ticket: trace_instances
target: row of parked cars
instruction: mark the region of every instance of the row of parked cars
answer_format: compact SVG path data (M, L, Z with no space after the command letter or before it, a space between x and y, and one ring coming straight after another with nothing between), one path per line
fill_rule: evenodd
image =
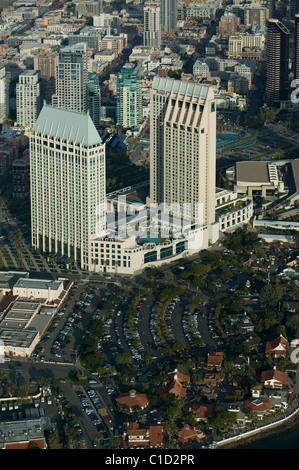
M196 339L200 339L201 335L198 329L198 315L199 313L197 309L194 312L190 314L189 310L189 309L186 305L182 318L182 325L185 337L186 337L191 347L194 348L198 347L199 345L195 343ZM189 319L189 317L189 313L191 316L191 325ZM201 346L204 347L206 346L205 343L202 343ZM192 333L190 329L192 327L193 331Z
M97 431L101 431L104 434L108 434L106 429L100 417L98 416L97 411L104 407L103 406L99 399L98 395L95 391L91 389L84 390L86 391L77 390L77 395L80 401L84 411L89 417L95 427L96 427Z

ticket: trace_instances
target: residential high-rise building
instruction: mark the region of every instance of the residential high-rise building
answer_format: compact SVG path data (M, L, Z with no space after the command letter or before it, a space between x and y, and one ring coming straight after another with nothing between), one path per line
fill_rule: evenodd
M61 49L59 53L59 62L56 71L56 93L53 95L52 104L57 107L72 111L82 112L85 113L88 107L88 80L87 57L87 47L86 43L79 43Z
M290 0L290 15L291 19L295 19L295 15L298 14L299 14L299 0Z
M216 154L216 112L213 88L208 86L186 81L181 81L170 78L155 77L151 91L150 106L150 197L149 202L159 204L177 204L182 212L185 203L190 208L189 213L184 214L193 220L198 221L205 225L213 224L215 220L215 176ZM198 213L198 204L202 204L203 214Z
M10 77L10 73L6 72L6 71L5 67L1 67L0 70L0 124L6 123L5 122L9 116L9 91Z
M140 77L138 68L134 68L133 64L127 63L117 75L117 123L125 128L135 127L142 123L142 99Z
M26 70L19 75L19 81L16 86L16 121L18 125L31 129L34 125L41 109L41 92L40 71Z
M75 7L75 13L79 16L77 17L88 16L92 16L97 15L101 12L103 12L103 1L101 0L76 0L74 1Z
M143 45L156 48L159 48L161 44L161 30L160 11L160 7L157 5L149 5L144 7L144 24L143 41Z
M42 54L38 55L34 57L34 70L39 70L42 78L46 78L47 80L54 79L56 74L56 68L58 64L59 58L58 53L50 52L52 53Z
M265 26L268 19L270 18L269 7L258 4L246 4L244 7L244 24L247 26Z
M13 161L12 164L12 176L13 184L12 193L13 199L22 199L29 198L30 192L30 170L29 159L27 155L25 158L21 158Z
M94 73L88 73L88 107L89 113L97 130L99 130L100 126L101 116L101 95L99 83L98 75Z
M289 46L289 38L290 32L282 22L276 19L270 19L267 24L266 39L266 86L265 101L268 106L279 106L280 101L288 99L288 68Z
M233 13L229 12L225 12L220 19L219 24L219 32L220 36L229 38L232 35L239 31L240 25L240 18Z
M299 13L295 15L294 35L294 79L299 80Z
M177 19L178 15L177 10L178 9L177 4L177 0L161 0L160 6L161 22L161 28L162 32L173 32L176 30L177 26Z
M100 236L105 227L105 147L95 127L89 114L74 112L50 106L44 105L34 127L30 137L30 169L32 246L45 252L52 253L74 259L82 269L87 269L92 263L90 252L90 240L95 237Z
M58 64L58 53L54 52L45 54L41 54L34 57L34 70L39 70L41 78L41 90L42 100L45 100L50 103L52 99L53 94L55 94L55 84L56 68Z

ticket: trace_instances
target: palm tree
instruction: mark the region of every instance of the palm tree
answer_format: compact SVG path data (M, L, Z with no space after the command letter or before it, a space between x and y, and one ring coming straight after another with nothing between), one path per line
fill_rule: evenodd
M98 431L95 435L95 439L100 443L104 438L104 437L102 432Z
M13 383L9 382L6 386L5 389L7 394L11 397L13 397L13 396L15 392L15 385Z

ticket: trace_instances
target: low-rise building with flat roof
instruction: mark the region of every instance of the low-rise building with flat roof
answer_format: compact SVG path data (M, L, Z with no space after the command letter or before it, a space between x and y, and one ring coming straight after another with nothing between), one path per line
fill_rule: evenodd
M13 295L18 295L24 298L45 299L49 302L56 300L59 297L63 290L63 281L44 280L36 279L28 279L19 279L13 288Z
M275 191L279 186L279 178L276 164L268 161L241 161L236 163L235 170L235 190L241 193L245 193L252 197L253 191L260 191L262 195L265 198L268 190Z
M4 417L1 415L0 428L0 449L27 449L34 445L41 449L46 449L47 445L46 442L45 431L51 431L51 423L50 418L45 416L41 408L33 408L31 404L31 408L26 409L25 412L20 411L4 421Z
M55 281L49 280L29 279L28 273L0 273L0 292L2 283L4 293L2 297L0 305L0 340L4 347L4 354L7 356L19 356L23 357L30 356L49 326L73 282L63 279Z

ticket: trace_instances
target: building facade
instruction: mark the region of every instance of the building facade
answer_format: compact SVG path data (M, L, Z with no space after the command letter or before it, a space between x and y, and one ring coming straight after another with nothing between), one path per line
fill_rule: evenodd
M161 0L160 4L161 24L161 28L162 32L173 32L176 30L177 24L177 0Z
M88 103L88 80L87 57L87 47L86 43L79 43L61 49L59 53L59 62L56 71L56 93L53 95L52 104L57 107L72 111L83 113L87 111Z
M16 118L17 124L25 128L30 129L33 127L39 114L41 107L41 88L40 75L39 71L26 70L19 75L19 81L16 86L16 108L17 114Z
M294 73L294 79L298 80L299 81L299 13L295 15L294 24ZM299 86L299 82L298 83Z
M87 270L91 263L89 252L89 241L92 236L100 235L104 227L105 179L105 148L89 114L77 113L45 105L37 121L30 138L30 166L32 246L45 252L58 254L72 259Z
M133 64L126 64L118 74L117 79L117 123L125 128L135 127L140 125L142 122L142 104L141 83L138 68L134 68Z
M161 42L161 32L160 11L160 7L156 5L149 5L144 8L144 24L143 41L143 45L156 48L160 48Z
M101 117L101 95L99 82L97 74L93 73L88 73L88 110L94 124L98 131L100 127Z
M10 75L11 74L7 73L5 67L1 67L3 68L0 68L0 124L3 124L8 119L9 115L9 93Z
M184 204L189 207L187 216L194 220L199 219L198 204L202 205L203 212L202 216L204 225L213 224L215 219L215 173L216 151L216 111L213 88L208 86L166 78L155 77L151 93L150 113L150 202L155 203L178 204L178 210L182 210Z
M273 106L278 107L281 101L288 99L289 90L288 89L288 68L289 46L289 38L290 32L283 23L276 19L270 19L268 22L266 36L266 86L265 101L268 106Z

